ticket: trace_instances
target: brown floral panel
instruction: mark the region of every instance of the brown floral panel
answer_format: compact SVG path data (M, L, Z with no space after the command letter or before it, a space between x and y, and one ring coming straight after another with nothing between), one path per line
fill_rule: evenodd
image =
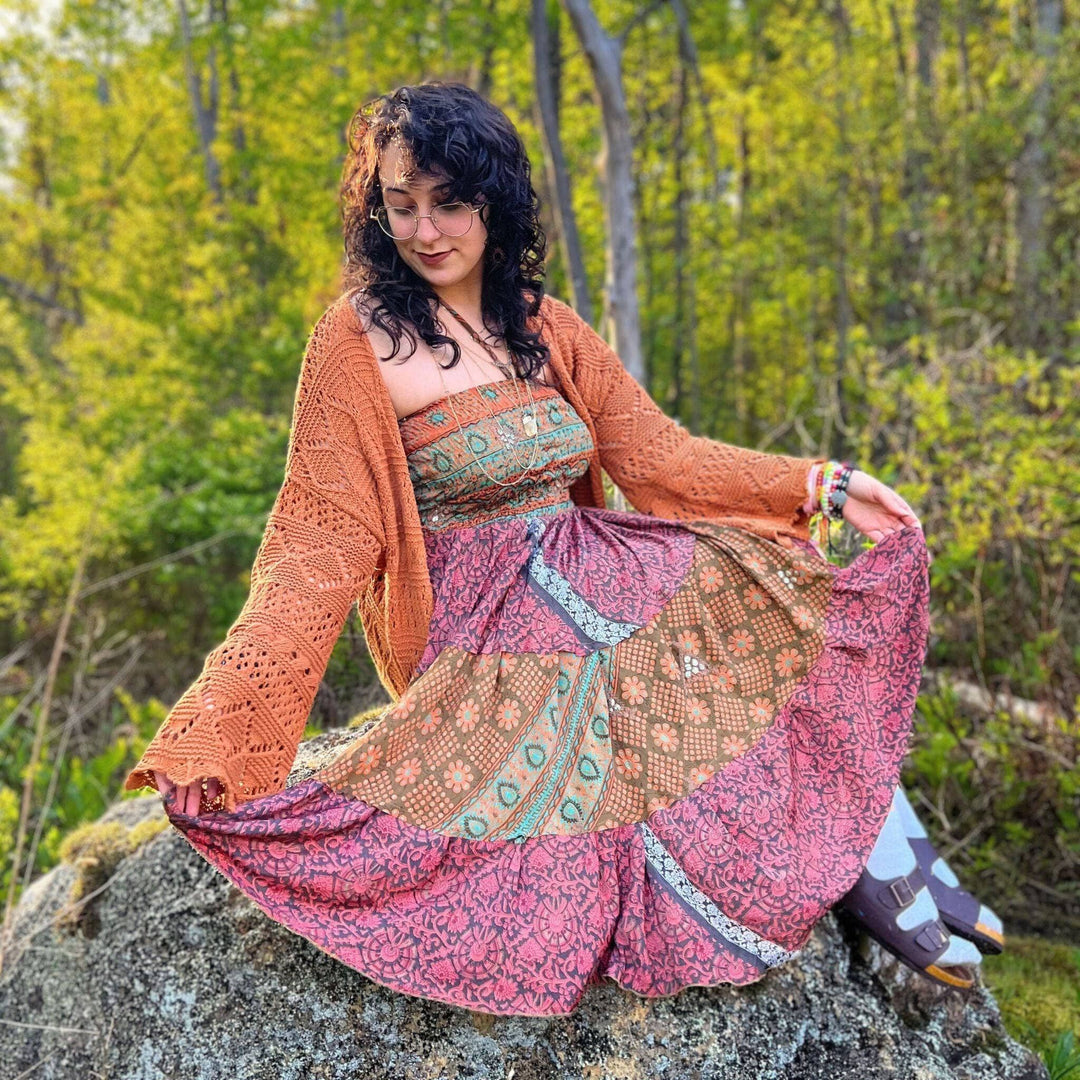
M735 528L709 521L684 522L696 534L692 562L681 585L658 613L622 641L583 655L569 651L476 653L454 646L446 646L379 723L316 775L329 787L391 813L410 824L449 835L486 839L517 839L546 834L577 834L638 822L689 793L756 744L823 649L825 619L832 583L829 565L799 549L788 549Z

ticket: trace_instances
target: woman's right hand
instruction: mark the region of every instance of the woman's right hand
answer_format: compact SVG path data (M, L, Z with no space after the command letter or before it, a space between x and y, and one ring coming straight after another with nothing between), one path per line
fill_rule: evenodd
M186 785L175 785L162 771L152 770L155 782L161 795L168 801L170 795L175 795L177 812L194 817L200 810L203 779L201 778ZM217 778L210 778L206 780L208 800L213 800L220 793L221 785Z

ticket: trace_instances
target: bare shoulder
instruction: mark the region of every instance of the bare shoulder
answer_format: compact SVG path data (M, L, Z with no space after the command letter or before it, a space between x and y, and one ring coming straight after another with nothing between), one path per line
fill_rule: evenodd
M395 351L393 339L387 332L374 323L372 316L375 309L378 305L374 297L365 289L360 289L350 295L348 299L358 317L361 330L368 338L377 358L381 360L389 360L408 348L408 344L403 336Z

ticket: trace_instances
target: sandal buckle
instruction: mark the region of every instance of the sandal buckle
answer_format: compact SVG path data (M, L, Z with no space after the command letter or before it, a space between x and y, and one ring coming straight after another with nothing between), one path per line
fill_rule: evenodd
M911 904L915 898L915 893L905 875L889 883L887 888L899 908L905 908Z
M937 920L926 924L916 936L915 941L925 949L932 952L939 949L948 943L949 937Z

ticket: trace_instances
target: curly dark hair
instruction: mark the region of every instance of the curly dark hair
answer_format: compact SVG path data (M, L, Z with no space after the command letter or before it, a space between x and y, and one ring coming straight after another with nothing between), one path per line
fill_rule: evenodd
M451 181L446 200L486 204L481 211L488 234L482 274L482 314L485 327L504 340L519 378L533 377L545 364L550 354L538 331L528 329L525 320L538 314L544 293L543 272L547 242L539 218L540 200L531 183L531 167L523 142L511 121L501 110L466 85L454 82L431 81L400 87L361 106L347 124L348 151L344 165L340 193L345 255L341 284L354 303L361 289L373 300L369 312L372 322L392 337L396 356L403 332L409 337L413 350L399 361L404 363L417 349L414 331L434 350L449 344L454 358L444 366L453 367L462 355L457 341L437 330L437 295L427 282L402 260L393 241L369 214L383 203L378 174L379 153L393 140L397 142L411 175L421 174Z

